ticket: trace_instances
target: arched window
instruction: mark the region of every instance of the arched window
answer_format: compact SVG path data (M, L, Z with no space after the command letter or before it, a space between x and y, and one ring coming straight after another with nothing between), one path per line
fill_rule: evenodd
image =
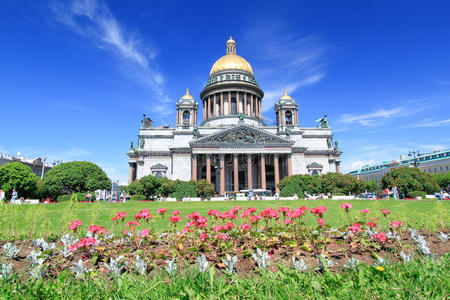
M292 112L290 111L286 111L285 115L285 119L286 125L293 125Z
M236 97L231 97L231 113L234 115L238 114L237 113L237 106Z
M188 111L184 111L183 114L183 125L189 125L190 123L190 112Z
M318 170L312 170L311 174L312 176L319 175L320 175Z

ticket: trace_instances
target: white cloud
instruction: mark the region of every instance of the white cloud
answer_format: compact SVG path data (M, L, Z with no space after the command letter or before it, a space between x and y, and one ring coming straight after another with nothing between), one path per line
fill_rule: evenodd
M50 6L54 19L65 25L71 30L82 37L91 41L98 48L114 54L121 62L120 69L124 75L151 89L156 94L159 105L150 107L150 111L153 111L154 107L164 107L166 111L170 111L166 103L165 99L169 98L163 86L165 80L163 74L157 70L156 63L150 61L156 57L156 51L142 40L137 32L131 32L124 27L120 23L110 11L105 3L95 0L73 0L70 5L64 5L56 1L52 2Z
M434 121L428 120L420 122L422 123L415 124L411 124L411 127L437 127L446 126L450 125L450 119L446 119L444 120Z
M345 124L350 124L357 123L363 126L372 126L378 123L380 118L391 118L399 115L404 112L402 107L398 107L389 110L383 109L379 109L375 111L370 113L360 114L343 114L339 121Z

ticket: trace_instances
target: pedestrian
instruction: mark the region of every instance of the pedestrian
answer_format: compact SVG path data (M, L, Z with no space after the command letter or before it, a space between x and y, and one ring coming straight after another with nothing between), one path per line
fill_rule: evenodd
M13 205L17 200L18 194L14 188L12 191L12 196L10 201Z
M384 192L385 193L385 197L387 198L388 201L390 198L390 192L388 188L386 188Z
M392 189L393 197L394 195L394 200L398 200L398 190L397 186L394 186Z
M4 204L3 203L5 197L5 193L1 188L0 191L0 204Z

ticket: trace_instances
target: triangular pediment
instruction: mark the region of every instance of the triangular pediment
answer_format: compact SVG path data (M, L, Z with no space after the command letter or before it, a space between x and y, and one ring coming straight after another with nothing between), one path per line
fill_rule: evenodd
M273 134L261 129L245 124L240 124L217 132L192 141L191 142L191 147L260 147L258 148L276 146L289 147L293 145L293 141Z

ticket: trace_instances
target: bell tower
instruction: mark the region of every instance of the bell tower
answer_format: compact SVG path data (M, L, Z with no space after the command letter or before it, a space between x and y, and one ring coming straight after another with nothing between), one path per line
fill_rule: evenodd
M298 105L292 97L287 94L287 90L285 88L284 94L276 104L274 108L276 113L277 125L279 130L283 130L288 127L298 126Z
M193 97L189 94L189 90L187 88L185 96L181 97L176 105L177 109L177 127L185 128L189 128L197 126L197 117L198 103L196 103Z

